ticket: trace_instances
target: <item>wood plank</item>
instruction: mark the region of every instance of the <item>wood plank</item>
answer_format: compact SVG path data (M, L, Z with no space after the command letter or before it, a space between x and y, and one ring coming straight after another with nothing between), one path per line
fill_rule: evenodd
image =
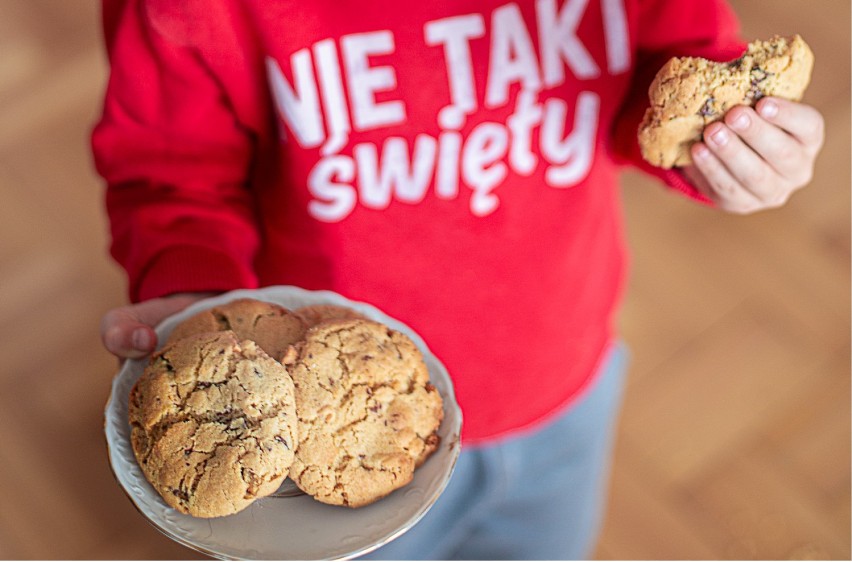
M830 518L821 509L810 502L807 493L802 493L796 481L791 481L775 462L758 451L743 450L741 455L731 456L731 462L707 478L704 483L693 488L694 504L704 517L706 523L699 527L708 540L716 544L715 552L721 557L741 560L762 558L779 560L805 557L817 559L849 559L850 554L848 537L834 533Z
M685 485L749 435L752 428L790 399L813 374L815 359L808 347L790 347L774 328L759 321L760 317L769 313L750 301L740 307L671 358L651 377L647 377L632 387L624 409L623 435L632 446L643 451L672 485Z
M850 395L850 379L848 375L850 360L849 346L828 359L815 375L812 384L798 395L784 408L779 409L779 416L767 418L756 447L780 469L788 471L790 479L800 483L801 490L808 490L813 502L822 504L827 512L845 508L845 515L830 518L839 534L848 530L850 490L850 464L852 437L849 405Z
M743 300L745 296L720 284L715 255L707 255L708 247L696 244L691 234L695 224L713 223L721 215L715 211L702 208L678 195L666 192L659 184L637 174L627 174L623 189L627 219L627 233L631 254L631 274L620 322L625 337L635 350L632 385L657 368L673 354L732 310ZM683 230L677 227L682 224L688 224Z
M595 558L602 560L664 560L713 559L717 556L712 544L708 543L696 530L684 513L685 507L674 491L658 478L645 462L644 455L638 454L625 440L618 449L614 465L609 496L608 512Z

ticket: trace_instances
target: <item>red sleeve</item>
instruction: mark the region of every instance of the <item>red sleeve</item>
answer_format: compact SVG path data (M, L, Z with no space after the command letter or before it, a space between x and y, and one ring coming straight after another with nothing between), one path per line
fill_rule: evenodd
M103 7L105 37L111 69L102 116L93 133L92 144L96 167L107 183L106 204L112 238L110 252L128 274L130 299L136 301L181 291L218 291L257 285L252 263L260 241L247 180L253 149L253 135L239 123L221 86L198 51L187 41L171 41L161 33L161 27L152 24L146 1L138 0L105 0Z
M616 155L625 162L664 181L671 188L709 205L709 200L697 191L677 169L666 170L652 166L642 158L637 139L637 131L649 102L648 89L657 72L667 60L675 56L700 56L711 60L722 61L735 59L743 54L746 46L739 36L739 23L735 14L725 0L640 0L636 27L633 32L637 42L637 61L628 101L616 122L614 133Z

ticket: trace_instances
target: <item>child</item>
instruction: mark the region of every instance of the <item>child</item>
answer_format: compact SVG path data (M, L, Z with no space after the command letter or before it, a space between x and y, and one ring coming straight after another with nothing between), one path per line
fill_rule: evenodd
M103 11L112 70L103 115L92 137L97 166L108 184L106 201L112 229L112 255L127 270L131 303L106 314L101 330L106 348L121 358L144 356L157 346L152 326L202 296L231 289L279 284L329 290L375 305L416 329L449 369L465 419L462 457L449 488L420 524L373 555L394 558L585 558L591 554L601 513L611 438L623 377L624 353L612 326L626 273L617 177L620 164L636 165L685 195L727 211L745 213L776 206L809 181L823 137L821 114L807 105L765 97L755 108L737 107L708 129L692 150L695 165L679 170L654 169L640 159L635 132L646 106L649 80L670 56L691 54L724 61L742 54L735 17L723 0L575 0L394 2L185 0L106 0Z

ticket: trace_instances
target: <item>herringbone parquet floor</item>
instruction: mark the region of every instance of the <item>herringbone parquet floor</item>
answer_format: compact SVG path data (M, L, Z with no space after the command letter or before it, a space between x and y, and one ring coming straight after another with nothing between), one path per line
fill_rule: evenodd
M619 434L609 510L598 551L601 559L850 559L850 6L847 0L735 0L746 38L799 32L810 42L818 56L813 85L806 96L827 118L828 138L813 184L782 209L750 217L727 216L691 204L636 176L627 176L624 189L634 268L621 322L634 356ZM106 72L95 0L0 0L0 393L0 558L176 559L200 557L157 533L135 510L110 475L102 432L102 414L116 362L101 349L97 329L101 313L124 300L124 277L107 258L101 185L92 168L87 139L99 108Z

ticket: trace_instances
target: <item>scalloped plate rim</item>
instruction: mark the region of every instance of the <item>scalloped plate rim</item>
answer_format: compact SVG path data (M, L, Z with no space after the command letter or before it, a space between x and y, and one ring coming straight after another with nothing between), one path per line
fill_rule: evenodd
M257 289L239 289L201 300L163 321L156 329L161 342L178 322L202 310L240 298L253 298L281 304L281 300L294 299L300 302L299 306L322 303L348 306L409 336L423 353L432 381L441 393L444 403L445 417L439 432L442 439L438 451L416 472L414 481L387 497L364 508L352 509L325 505L302 496L312 506L349 513L346 517L358 517L362 510L381 510L383 503L395 499L396 503L415 496L412 492L419 489L418 475L422 475L425 468L440 458L443 466L432 465L431 473L438 469L437 480L432 477L417 506L410 506L410 515L391 529L359 541L351 547L326 548L326 555L311 557L318 559L349 559L366 554L404 534L424 516L447 486L459 457L462 415L455 398L452 382L444 366L432 353L425 342L414 330L370 304L352 300L332 291L325 290L313 291L293 286L278 285ZM268 553L224 546L214 546L186 536L187 532L177 524L167 525L169 514L177 520L190 520L196 526L208 523L213 534L213 522L235 520L251 510L260 510L262 498L237 515L207 520L186 516L167 506L141 474L132 452L121 454L120 447L130 448L127 439L121 439L122 424L126 430L127 392L146 365L147 359L126 360L112 382L110 395L105 407L104 430L111 472L133 505L158 531L178 543L209 556L221 559L285 558L281 552ZM164 512L164 517L154 513L151 503ZM133 484L141 486L143 491L133 490ZM358 535L340 538L360 538ZM135 477L135 482L128 481L131 476Z

